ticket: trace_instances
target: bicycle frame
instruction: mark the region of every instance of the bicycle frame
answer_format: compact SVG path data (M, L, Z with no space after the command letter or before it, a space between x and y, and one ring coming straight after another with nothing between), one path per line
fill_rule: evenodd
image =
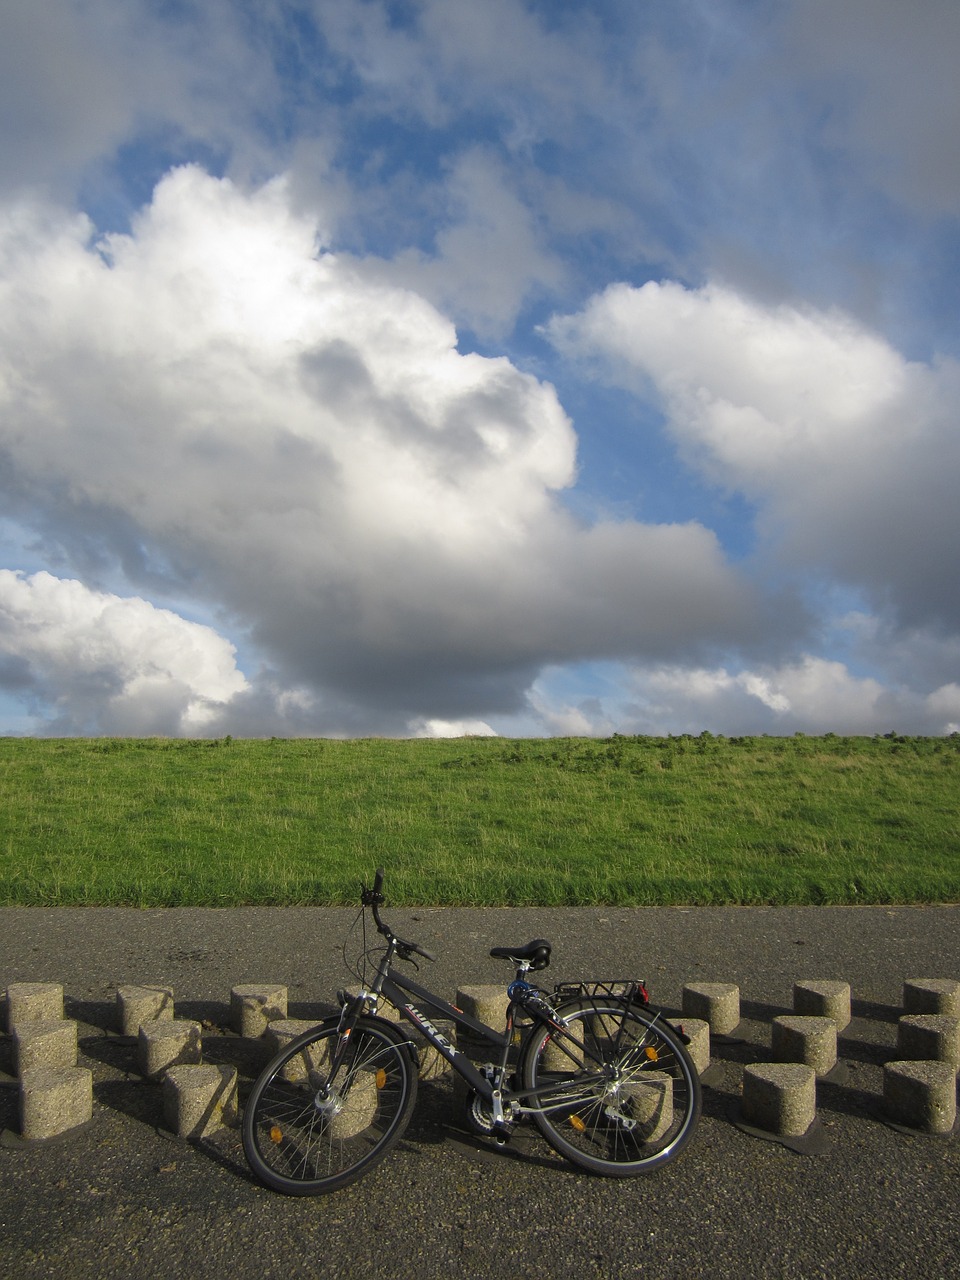
M396 972L392 966L395 944L391 937L370 990L363 990L345 1004L341 1014L341 1034L347 1031L371 1003L375 1012L378 999L383 996L414 1026L465 1081L490 1104L494 1127L502 1130L509 1122L504 1105L514 1114L529 1113L537 1108L520 1105L519 1099L544 1099L548 1105L551 1095L562 1095L554 1102L558 1108L566 1104L563 1095L569 1086L563 1080L528 1089L503 1087L508 1069L508 1054L513 1043L516 1013L522 1006L513 1000L509 1001L504 1034L498 1032L436 995L407 975ZM432 1021L407 995L414 997L439 1016L489 1043L500 1055L493 1082L434 1025ZM557 1046L575 1062L587 1056L595 1061L597 1068L596 1079L601 1082L606 1076L604 1065L590 1050L568 1033L564 1021L541 1012L523 1010L534 1022L525 1034L532 1034L538 1025L549 1029ZM528 967L522 965L516 974L519 981L524 979ZM572 1046L567 1050L564 1039Z

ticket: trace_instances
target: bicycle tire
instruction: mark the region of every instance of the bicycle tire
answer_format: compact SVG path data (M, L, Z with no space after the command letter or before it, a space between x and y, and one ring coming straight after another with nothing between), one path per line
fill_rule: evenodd
M701 1090L697 1071L677 1034L660 1017L616 997L578 998L559 1005L557 1011L568 1027L562 1035L543 1023L534 1023L521 1050L520 1072L524 1090L546 1090L529 1098L533 1120L549 1144L559 1153L582 1168L605 1177L628 1177L650 1173L678 1157L691 1141L701 1113Z
M400 1139L409 1121L417 1093L418 1073L415 1047L393 1025L375 1017L360 1017L350 1034L345 1058L330 1084L329 1069L339 1036L338 1020L323 1024L292 1041L266 1066L253 1087L245 1109L242 1136L247 1161L256 1177L270 1189L289 1195L318 1195L342 1188L370 1171Z

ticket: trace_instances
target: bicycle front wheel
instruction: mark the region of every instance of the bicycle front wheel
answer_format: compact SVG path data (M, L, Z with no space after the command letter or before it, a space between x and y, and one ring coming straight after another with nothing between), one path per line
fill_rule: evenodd
M521 1076L536 1125L553 1148L576 1164L602 1176L623 1177L649 1173L680 1155L693 1136L701 1111L701 1090L697 1071L676 1033L657 1017L616 997L581 998L558 1007L567 1027L563 1033L535 1023L522 1050Z
M244 1113L243 1146L252 1171L268 1187L288 1195L314 1195L339 1189L368 1172L398 1141L408 1123L416 1098L418 1075L412 1045L389 1024L373 1018L360 1018L350 1033L341 1061L332 1069L340 1037L336 1023L318 1027L295 1040L268 1064L254 1085Z

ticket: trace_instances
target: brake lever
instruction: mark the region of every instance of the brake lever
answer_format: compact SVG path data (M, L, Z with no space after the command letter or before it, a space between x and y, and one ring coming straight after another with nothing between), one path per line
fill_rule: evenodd
M411 960L414 953L432 962L436 962L436 956L430 952L416 944L398 939L398 945L397 949L399 957L406 960Z
M420 967L414 958L410 949L403 947L397 947L397 955L400 960L413 964L413 965L418 972Z

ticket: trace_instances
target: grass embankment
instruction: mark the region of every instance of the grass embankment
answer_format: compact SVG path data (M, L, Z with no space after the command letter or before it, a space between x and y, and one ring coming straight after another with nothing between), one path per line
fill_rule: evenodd
M358 881L385 866L391 903L480 904L854 903L960 901L960 738L721 738L693 737L541 740L468 739L439 741L0 739L0 902L7 905L127 904L138 905L334 904L356 902Z

